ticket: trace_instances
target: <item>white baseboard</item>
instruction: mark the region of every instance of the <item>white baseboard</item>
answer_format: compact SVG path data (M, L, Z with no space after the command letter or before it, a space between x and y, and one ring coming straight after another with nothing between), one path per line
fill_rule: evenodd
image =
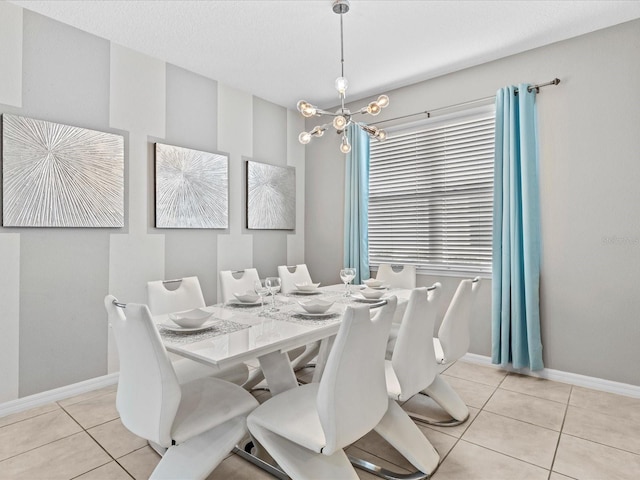
M47 391L14 400L0 404L0 417L16 413L77 395L109 386L117 383L119 372L99 377Z
M492 367L525 375L537 377L559 382L592 389L636 398L640 398L640 386L607 380L573 373L550 369L546 368L542 370L534 372L528 369L515 369L510 365L499 365L491 364L491 357L468 353L461 359L468 362Z

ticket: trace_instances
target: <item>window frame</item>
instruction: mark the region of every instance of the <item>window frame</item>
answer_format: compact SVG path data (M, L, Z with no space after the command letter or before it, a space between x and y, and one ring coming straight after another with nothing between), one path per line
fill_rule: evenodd
M491 203L489 207L484 206L485 219L488 210L490 218L488 228L486 222L477 233L486 238L487 231L490 239L482 244L484 254L478 256L485 256L488 245L489 261L485 262L467 265L460 263L425 263L420 257L425 258L425 254L414 254L420 250L417 246L413 253L404 263L415 265L417 272L421 274L458 277L471 275L485 277L491 277L491 260L493 193L493 173L495 138L495 128L492 128L490 137L492 141L492 148L490 157L491 169L490 181L485 179L485 190L490 183L490 193ZM483 118L491 117L495 126L495 105L494 103L468 108L462 108L450 113L413 122L397 124L386 129L389 134L389 141L398 134L407 135L416 132L429 131ZM380 263L387 263L398 264L403 262L388 261L377 258L372 259L370 250L369 259L372 271L376 271ZM369 242L371 242L371 202L368 222L369 234ZM485 153L483 160L478 164L487 166L489 159ZM372 143L371 148L373 157L376 146ZM487 192L483 190L483 198L487 197ZM370 179L370 198L372 188ZM486 200L478 202L486 204ZM415 220L416 225L421 222ZM441 253L440 258L445 256Z

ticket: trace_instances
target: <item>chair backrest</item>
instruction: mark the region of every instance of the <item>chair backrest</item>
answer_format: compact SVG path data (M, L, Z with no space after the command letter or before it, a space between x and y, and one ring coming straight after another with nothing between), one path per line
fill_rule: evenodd
M306 264L300 264L295 266L295 270L291 272L288 266L278 266L278 275L281 280L281 291L284 295L297 289L295 285L305 283L313 283Z
M416 288L416 269L414 265L403 265L401 270L397 272L393 270L392 266L389 264L380 264L376 277L377 279L389 284L393 288L397 288L412 289Z
M206 305L198 278L195 276L175 280L161 281L152 281L147 283L147 301L150 311L155 315L157 315L205 307ZM166 288L169 286L175 287L178 284L177 288Z
M397 303L396 296L391 296L383 307L371 319L369 306L347 307L343 320L330 353L319 387L317 399L317 408L325 436L326 444L321 453L329 455L362 437L376 426L387 410L388 402L385 375L385 354L387 341Z
M434 326L441 297L441 283L436 283L431 287L420 287L412 290L407 307L401 322L391 360L394 372L399 382L401 394L399 400L406 400L429 386L433 381L438 372L435 359L433 340Z
M470 342L470 327L473 310L473 306L480 284L480 278L476 277L475 279L465 279L461 281L444 316L438 332L438 337L447 363L457 360L467 353Z
M146 305L128 303L124 308L117 306L115 296L106 295L104 302L108 315L108 319L113 331L119 355L120 365L116 404L123 425L134 434L165 447L171 446L171 429L181 398L181 390L177 378L160 337Z
M249 268L242 271L235 272L230 270L226 271L220 271L220 283L222 298L222 302L224 303L234 298L234 293L243 293L249 290L254 292L254 283L260 279L256 268Z

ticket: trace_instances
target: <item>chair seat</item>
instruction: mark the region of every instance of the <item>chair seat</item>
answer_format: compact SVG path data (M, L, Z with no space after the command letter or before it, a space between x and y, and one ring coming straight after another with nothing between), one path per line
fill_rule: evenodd
M319 383L311 383L281 393L265 402L252 412L247 419L247 423L257 425L308 449L317 453L321 453L323 448L326 444L326 438L318 414L316 405L319 386Z
M181 385L182 394L171 432L172 439L179 444L235 417L247 414L260 405L251 394L239 386L217 378L207 377Z
M184 358L172 362L173 367L180 384L184 384L205 377L212 376L240 385L246 382L248 375L248 368L245 364L241 364L221 369L210 367L189 359Z

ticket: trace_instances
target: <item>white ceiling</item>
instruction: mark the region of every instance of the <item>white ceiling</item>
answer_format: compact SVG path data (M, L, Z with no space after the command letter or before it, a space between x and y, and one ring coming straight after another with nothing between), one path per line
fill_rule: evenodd
M340 36L339 17L331 10L332 0L135 0L8 0L11 2L125 46L290 108L301 98L323 107L338 104L333 84L340 73ZM348 100L354 100L603 28L640 17L640 1L505 1L351 0L351 11L344 16L345 75L349 80Z

